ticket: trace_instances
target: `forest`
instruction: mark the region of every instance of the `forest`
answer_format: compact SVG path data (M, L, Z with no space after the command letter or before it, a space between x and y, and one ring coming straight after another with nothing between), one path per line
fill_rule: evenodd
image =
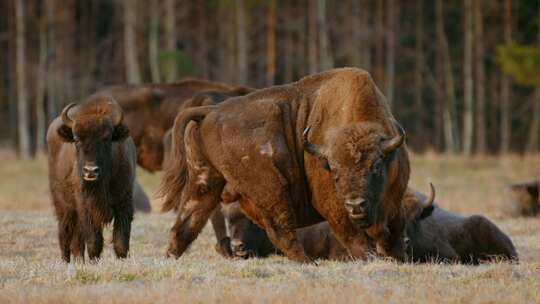
M431 151L469 156L474 155L520 153L539 153L540 146L540 0L463 0L457 1L393 0L108 0L0 0L0 120L0 148L17 152L20 158L27 159L45 151L44 138L48 124L67 103L80 101L103 86L126 83L136 84L174 82L188 77L208 79L260 88L292 82L304 76L336 67L355 66L369 71L391 105L393 113L407 131L409 147L416 152Z

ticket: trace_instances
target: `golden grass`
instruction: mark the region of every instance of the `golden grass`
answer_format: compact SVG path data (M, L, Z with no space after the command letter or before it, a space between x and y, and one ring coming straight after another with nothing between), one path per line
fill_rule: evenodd
M363 262L344 263L321 261L318 266L300 265L281 257L249 260L226 260L217 255L213 248L215 241L208 226L186 255L178 260L164 258L169 228L175 218L170 214L136 215L133 227L130 257L123 261L115 260L110 243L110 228L104 233L107 241L102 260L96 264L63 264L60 260L56 236L56 223L49 203L45 158L29 162L19 162L10 154L0 153L0 171L4 178L0 186L0 303L168 303L172 302L219 303L250 303L254 302L275 303L303 302L324 303L332 302L361 303L385 302L398 303L495 303L540 303L540 219L510 218L503 211L503 188L508 183L540 177L540 157L518 157L466 159L436 155L413 156L411 185L422 191L426 191L429 180L436 185L439 204L449 209L465 213L483 213L495 220L502 230L509 234L516 245L521 259L521 264L496 263L477 266L426 264L422 265L401 264L379 259ZM138 172L141 183L151 194L158 186L159 176ZM159 202L154 202L154 208L158 208Z

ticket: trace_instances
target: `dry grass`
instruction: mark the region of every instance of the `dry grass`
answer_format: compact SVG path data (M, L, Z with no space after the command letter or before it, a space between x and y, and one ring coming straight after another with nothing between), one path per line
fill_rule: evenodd
M60 262L56 234L56 226L48 198L45 160L41 158L32 162L20 162L10 155L3 152L0 156L0 171L4 179L0 185L0 303L24 302L41 303L102 303L237 302L279 302L341 302L368 303L381 301L399 303L436 302L461 303L491 303L495 302L540 303L540 219L516 219L507 217L501 211L503 186L510 182L525 180L540 176L540 157L487 158L468 160L431 155L413 157L413 174L411 184L423 191L431 180L437 188L439 205L464 213L483 213L493 218L502 229L509 234L516 245L521 258L520 265L500 263L477 266L445 265L432 264L424 265L399 264L383 260L343 263L321 261L319 267L294 264L281 257L243 261L229 261L218 256L213 249L214 240L208 227L185 256L178 260L164 259L168 230L174 218L169 214L137 215L134 223L130 258L118 262L113 256L110 244L105 247L103 260L96 264L77 264L67 265ZM155 190L160 176L139 173L142 185L151 192ZM106 239L110 241L110 228L105 233Z

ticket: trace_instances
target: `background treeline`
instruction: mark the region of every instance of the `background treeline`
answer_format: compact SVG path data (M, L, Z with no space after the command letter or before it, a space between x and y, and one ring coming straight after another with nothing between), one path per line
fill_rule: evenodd
M17 150L22 158L28 158L44 148L43 139L47 125L67 103L79 100L105 85L122 83L171 82L187 77L198 77L259 87L291 82L311 73L342 66L357 66L369 70L393 107L393 111L408 132L409 145L416 151L431 150L469 155L475 153L538 152L540 139L540 57L538 49L540 42L540 0L407 0L327 0L9 0L0 2L0 144Z

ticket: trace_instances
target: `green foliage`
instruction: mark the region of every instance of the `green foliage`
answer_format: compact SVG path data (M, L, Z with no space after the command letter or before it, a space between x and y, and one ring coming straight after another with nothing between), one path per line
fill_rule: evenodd
M161 51L159 55L159 62L162 70L166 70L172 67L176 68L179 77L192 76L199 76L200 72L196 65L195 65L190 57L186 53L181 50L177 50L175 51Z
M532 46L526 46L513 43L511 44L499 45L497 48L496 59L503 72L514 78L517 83L524 85L536 86L540 85L540 48Z

